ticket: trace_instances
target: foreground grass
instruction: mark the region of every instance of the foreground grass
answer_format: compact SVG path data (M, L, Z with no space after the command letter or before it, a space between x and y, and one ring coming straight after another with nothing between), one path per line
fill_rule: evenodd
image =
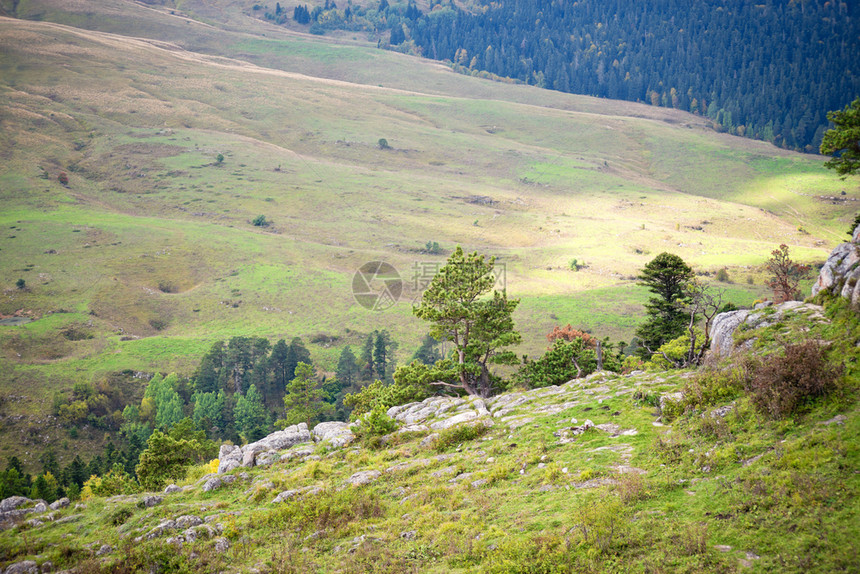
M43 525L19 527L0 535L0 557L8 563L29 557L88 572L247 571L251 567L270 572L610 572L621 571L716 572L752 571L815 572L851 571L857 559L853 542L860 526L856 520L858 416L855 397L825 401L800 418L773 423L757 415L743 395L736 399L718 434L704 424L701 414L691 414L667 426L654 426L655 412L647 398L682 388L690 373L596 379L573 385L567 394L534 399L478 438L457 441L442 449L420 446L423 435L409 437L383 448L317 449L317 460L295 461L249 471L248 477L212 493L199 492L201 469L190 471L190 491L166 496L162 504L146 510L134 496L87 500L85 508L63 510ZM163 521L182 515L204 516L219 532L175 548L162 537L140 543L131 542ZM613 437L594 429L563 445L554 433L571 426L571 418L638 430L637 435ZM342 488L352 472L382 470L382 477L368 486ZM275 506L269 502L281 490L316 486L320 490ZM571 399L579 403L549 416L536 414L536 408ZM820 424L838 412L846 417L843 424ZM98 559L93 553L107 543L112 551ZM228 540L228 550L214 548L221 538Z

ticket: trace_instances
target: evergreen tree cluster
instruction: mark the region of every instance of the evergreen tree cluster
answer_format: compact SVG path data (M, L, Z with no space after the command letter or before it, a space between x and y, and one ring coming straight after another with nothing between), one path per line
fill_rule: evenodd
M817 151L828 124L824 110L837 109L860 94L860 3L843 1L711 0L690 3L679 0L584 0L573 2L554 0L513 0L501 3L481 0L471 10L451 7L430 12L415 19L405 19L406 33L425 57L452 62L463 71L481 71L560 91L647 103L707 115L721 131L769 141L782 147L810 152Z
M113 442L107 442L102 453L93 457L89 463L85 463L79 454L75 455L74 459L65 466L61 466L53 449L46 450L39 458L42 472L35 475L27 473L19 459L15 456L8 458L5 471L0 471L0 500L12 496L23 496L33 499L41 499L49 503L66 496L74 500L78 499L84 486L92 476L105 476L109 474L130 476L138 462L139 451L135 452L130 448L123 451L116 448Z
M860 3L843 1L713 0L691 3L680 0L581 0L573 3L559 0L513 0L504 3L479 0L462 7L448 1L433 0L425 13L412 0L391 4L386 0L363 7L348 2L342 10L331 0L320 6L296 5L291 19L319 34L332 29L361 30L377 34L390 33L379 45L451 62L456 70L484 77L521 82L558 91L640 102L687 111L708 117L718 131L769 141L781 147L813 153L818 150L829 124L824 110L839 108L860 93ZM264 17L278 24L286 23L286 11L277 3L274 11L267 10Z
M339 8L335 0L326 0L323 4L311 8L306 4L296 5L293 9L292 20L298 24L310 26L310 33L323 34L328 30L341 30L362 31L381 35L385 32L391 32L386 42L380 41L380 45L397 46L407 44L409 40L408 31L418 19L422 18L422 13L413 0L392 5L386 0L381 0L377 3L365 6L354 5L348 0L343 8ZM264 12L264 18L276 24L283 25L288 21L286 11L277 2L274 10L266 8ZM432 0L431 7L439 3L439 0Z

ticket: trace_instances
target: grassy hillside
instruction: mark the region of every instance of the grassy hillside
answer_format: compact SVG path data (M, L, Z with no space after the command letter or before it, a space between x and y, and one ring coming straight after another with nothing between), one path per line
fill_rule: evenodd
M422 252L428 240L496 255L505 266L508 294L523 299L515 319L525 338L520 353L540 354L551 326L568 323L616 338L630 338L647 294L632 281L638 270L662 250L676 252L702 273L729 268L729 299L741 304L766 295L757 266L783 241L804 261L823 261L856 212L857 184L838 180L822 168L820 158L788 153L758 142L716 134L699 117L654 107L573 96L457 75L439 64L378 50L363 37L316 38L267 25L249 16L252 2L186 2L160 6L113 0L105 2L3 1L5 13L29 19L0 18L0 225L1 313L39 319L24 325L0 325L0 382L7 435L0 456L40 449L28 426L43 428L52 394L118 369L188 372L212 341L237 335L310 338L320 334L338 338L335 345L310 345L315 361L331 370L341 344L360 342L363 333L385 327L400 344L400 360L411 355L425 328L411 316L410 302L419 296L413 271L445 260ZM375 314L354 303L351 277L365 261L384 260L396 266L405 282L405 294L392 309ZM568 268L573 257L589 266L576 273ZM260 214L272 223L267 228L251 225Z
M751 362L739 358L700 372L637 373L626 377L603 372L560 386L502 395L486 401L436 398L403 411L419 417L417 424L381 439L371 436L340 448L324 441L303 443L281 452L272 465L236 469L216 477L210 464L192 467L184 480L163 494L130 493L87 498L81 505L30 514L0 534L0 563L51 562L55 568L79 567L81 572L464 572L477 573L621 572L853 572L856 568L858 478L857 315L841 303L832 303L823 316L814 309L772 316L766 327L741 333L758 341ZM828 394L775 417L758 407L751 382L778 363L754 364L805 337L828 341L829 355L836 363L844 361L843 377ZM440 430L453 418L486 406L492 414Z

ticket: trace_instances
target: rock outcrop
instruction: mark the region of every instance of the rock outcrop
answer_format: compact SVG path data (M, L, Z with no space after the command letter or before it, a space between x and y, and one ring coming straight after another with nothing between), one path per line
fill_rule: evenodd
M823 313L823 307L814 304L797 301L788 301L778 305L764 304L757 305L754 310L739 310L719 314L714 318L711 328L711 355L720 358L728 357L739 348L735 341L735 332L740 328L751 330L762 328L781 322L790 314L803 314L808 321L824 322L828 321ZM754 342L754 337L746 340L740 348L747 348Z
M853 306L860 306L860 224L853 232L852 241L838 245L831 253L821 270L818 279L811 289L813 296L822 291L827 291L835 295L839 295L849 300Z
M332 421L334 422L324 422L315 426L313 430L313 436L316 441L320 442L324 442L335 448L340 448L350 443L356 438L352 432L350 424L342 422Z
M285 450L299 444L311 442L311 434L305 422L288 427L281 431L277 431L257 441L241 447L232 445L222 445L219 452L219 462L218 473L222 474L239 467L252 467L258 465L264 466L279 458L278 451Z

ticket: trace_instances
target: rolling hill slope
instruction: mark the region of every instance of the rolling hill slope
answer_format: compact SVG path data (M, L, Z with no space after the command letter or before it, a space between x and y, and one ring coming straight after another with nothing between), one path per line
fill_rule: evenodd
M408 305L419 293L424 270L445 260L423 251L428 240L500 256L509 294L523 299L515 317L526 341L519 352L540 353L552 325L569 323L615 338L628 338L638 323L646 293L631 280L643 265L661 251L674 251L703 273L726 267L736 283L724 285L731 299L742 304L764 294L757 267L778 243L788 243L800 259L822 262L856 212L857 184L838 180L822 168L820 158L785 152L763 143L716 134L697 116L641 105L574 96L456 75L442 65L380 50L363 39L311 37L276 28L244 15L250 2L186 3L165 7L118 1L40 2L2 3L8 17L0 18L0 211L3 294L0 313L39 319L26 325L0 326L0 383L9 434L0 456L38 442L27 429L44 425L53 394L81 381L123 369L189 372L212 341L238 335L338 339L310 347L317 363L331 370L341 344L357 344L365 333L382 327L391 331L405 361L424 332ZM355 270L373 259L391 262L404 279L405 293L393 308L377 314L356 304L351 287ZM576 273L568 267L573 257L589 266ZM272 223L265 228L251 224L261 214Z

